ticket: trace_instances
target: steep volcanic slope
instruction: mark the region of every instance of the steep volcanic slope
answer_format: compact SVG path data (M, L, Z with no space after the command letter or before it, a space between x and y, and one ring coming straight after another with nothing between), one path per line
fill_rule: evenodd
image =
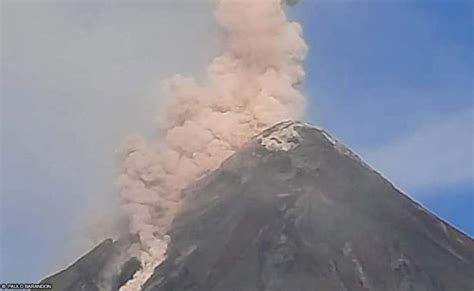
M343 291L347 290L408 291L474 291L474 241L440 220L398 191L386 180L322 130L296 122L283 122L258 135L240 151L229 159L217 170L186 191L185 209L173 223L168 257L144 286L144 290L163 291L263 291L292 291L305 290ZM114 290L131 272L130 261L127 267L115 266L116 273L109 277L115 284L102 284L100 289L80 289L81 279L70 285L67 290ZM80 274L111 273L99 270L79 269ZM69 279L60 273L54 277L58 283ZM98 257L92 251L81 260ZM96 278L89 279L95 282L104 281Z
M126 251L130 244L129 238L123 238L123 239L115 242L110 239L104 241L89 252L66 269L43 280L42 283L51 283L53 286L53 290L84 291L117 290L131 278L140 265L139 261L135 258L127 258Z
M175 290L247 290L282 290L286 291L309 290L431 290L474 290L474 242L438 219L395 189L390 183L322 131L299 123L286 122L267 130L226 162L215 172L187 192L187 209L175 222L171 233L172 241L167 260L157 270L144 289L168 291Z

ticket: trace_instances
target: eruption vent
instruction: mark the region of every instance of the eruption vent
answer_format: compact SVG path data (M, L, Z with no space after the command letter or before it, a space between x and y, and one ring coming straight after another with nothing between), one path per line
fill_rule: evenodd
M149 144L141 137L130 138L125 147L122 172L119 178L119 186L124 210L129 216L131 233L139 236L139 243L130 249L131 255L137 256L143 267L120 290L139 290L155 269L165 259L169 238L166 234L182 200L181 190L215 168L250 138L267 127L283 120L301 118L305 99L296 87L302 81L304 74L301 63L308 49L301 36L302 30L299 24L287 21L280 0L217 0L215 6L215 15L217 22L225 31L225 52L214 59L208 68L208 81L206 85L199 85L192 79L177 75L163 82L163 88L168 98L161 115L160 128L162 135L157 143Z

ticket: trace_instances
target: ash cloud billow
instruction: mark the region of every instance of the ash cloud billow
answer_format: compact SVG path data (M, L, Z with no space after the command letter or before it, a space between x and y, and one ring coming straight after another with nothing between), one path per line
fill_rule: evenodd
M214 18L224 31L224 52L213 60L207 69L207 79L205 84L198 84L194 79L177 75L163 81L162 86L167 97L160 115L159 136L156 142L149 143L139 136L130 138L124 146L122 169L118 181L123 208L129 218L129 232L139 237L139 242L132 246L128 252L140 260L141 268L120 290L138 290L152 274L154 269L165 259L170 238L166 234L173 219L179 210L182 201L181 190L217 167L251 137L268 127L282 120L301 118L305 99L297 87L304 78L302 62L308 49L302 37L302 30L299 24L287 20L280 0L217 0L215 4ZM287 4L295 4L295 0Z

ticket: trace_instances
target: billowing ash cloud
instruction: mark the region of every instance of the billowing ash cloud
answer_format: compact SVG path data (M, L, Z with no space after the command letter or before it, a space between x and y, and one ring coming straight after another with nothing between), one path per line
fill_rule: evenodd
M195 80L177 75L163 82L163 88L168 98L165 104L159 123L161 135L157 143L150 144L140 137L130 138L125 147L122 172L119 178L119 186L124 210L130 217L130 233L139 236L139 243L131 248L130 252L141 260L142 268L121 290L138 290L165 257L169 239L166 235L171 222L179 209L182 198L180 193L182 189L214 169L250 138L265 128L283 120L300 118L303 111L304 99L296 86L302 81L304 74L301 63L308 49L302 37L302 30L299 24L287 21L280 0L217 0L215 7L215 19L225 32L225 50L223 54L215 58L207 69L207 85L197 84Z

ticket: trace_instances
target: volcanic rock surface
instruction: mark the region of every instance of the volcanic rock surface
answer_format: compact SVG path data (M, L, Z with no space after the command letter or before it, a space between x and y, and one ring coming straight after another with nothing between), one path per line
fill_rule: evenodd
M400 192L388 181L323 130L298 122L289 121L278 124L255 137L238 152L223 163L221 167L184 191L185 199L184 211L174 220L170 233L171 239L167 259L158 267L142 289L149 291L349 291L363 290L384 291L474 291L474 241L435 216ZM54 283L55 290L117 290L138 267L138 261L120 259L127 242L107 240L65 270L42 281Z

